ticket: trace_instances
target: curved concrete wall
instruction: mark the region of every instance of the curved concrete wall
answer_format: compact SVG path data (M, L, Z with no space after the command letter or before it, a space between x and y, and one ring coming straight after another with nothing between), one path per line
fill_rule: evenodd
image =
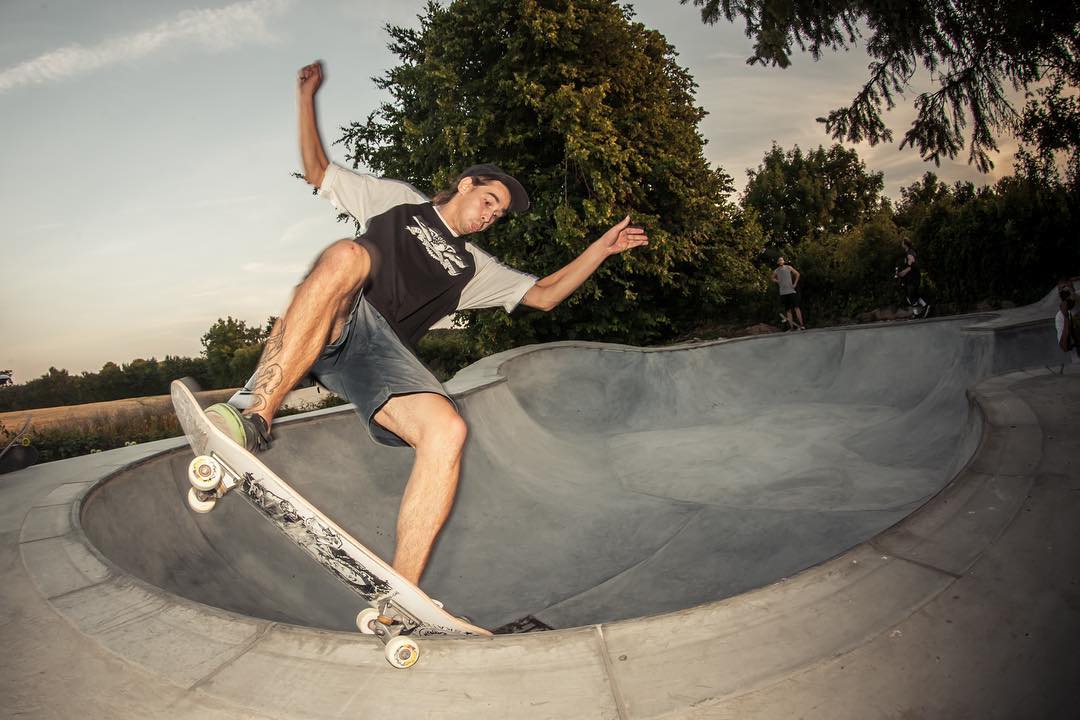
M899 521L944 486L974 452L980 419L971 410L964 390L980 378L1011 366L1052 363L1046 321L1012 323L966 318L837 329L664 349L569 343L523 348L485 359L448 383L471 427L458 500L422 583L426 591L483 626L495 627L530 615L553 627L569 627L673 610L741 593L831 558ZM187 450L168 453L109 478L86 498L81 519L88 538L115 564L146 581L198 601L262 618L335 629L350 629L359 601L235 497L227 497L210 516L195 516L185 506ZM358 419L348 410L317 413L280 422L266 462L337 521L386 558L392 555L396 511L413 452L371 444Z

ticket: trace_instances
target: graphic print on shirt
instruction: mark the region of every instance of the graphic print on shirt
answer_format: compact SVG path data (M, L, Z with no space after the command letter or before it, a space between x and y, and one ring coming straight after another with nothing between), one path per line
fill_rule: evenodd
M447 243L440 233L424 223L420 216L414 214L412 218L416 225L407 225L406 229L416 237L430 256L441 264L450 277L459 275L467 266L454 247Z

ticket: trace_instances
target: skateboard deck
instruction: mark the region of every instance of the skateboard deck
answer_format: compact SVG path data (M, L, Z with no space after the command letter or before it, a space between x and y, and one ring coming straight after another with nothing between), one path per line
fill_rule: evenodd
M234 489L245 501L370 606L357 615L357 625L361 632L378 636L386 646L387 660L397 667L410 667L419 655L419 648L413 637L440 636L487 636L491 633L450 614L412 583L400 576L385 562L326 516L271 470L257 457L238 445L212 424L185 381L177 380L171 383L171 396L175 412L196 456L189 468L189 507L198 512L209 512L220 498Z

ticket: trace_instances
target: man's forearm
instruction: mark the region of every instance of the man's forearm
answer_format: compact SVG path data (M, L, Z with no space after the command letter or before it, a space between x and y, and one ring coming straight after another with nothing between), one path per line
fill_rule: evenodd
M595 242L575 259L555 272L537 281L533 288L526 294L525 303L530 306L547 311L551 310L580 287L603 262L608 254L599 242Z
M313 95L305 95L301 94L298 101L299 109L299 140L305 180L318 188L321 184L329 162L326 156L318 129L314 99Z

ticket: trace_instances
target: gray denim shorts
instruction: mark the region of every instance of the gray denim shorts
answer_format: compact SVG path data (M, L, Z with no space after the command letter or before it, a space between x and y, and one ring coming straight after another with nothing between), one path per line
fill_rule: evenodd
M375 422L374 415L391 397L424 392L438 394L453 402L442 385L397 336L384 318L361 293L340 337L325 349L310 371L323 386L354 404L357 412L365 420L372 439L383 445L406 446L406 441Z

